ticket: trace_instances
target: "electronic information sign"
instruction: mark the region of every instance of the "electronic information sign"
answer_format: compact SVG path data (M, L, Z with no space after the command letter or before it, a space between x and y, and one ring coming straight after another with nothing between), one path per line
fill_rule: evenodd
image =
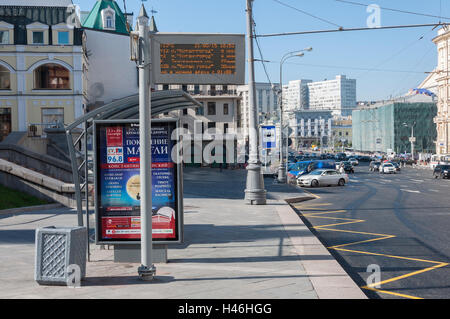
M153 35L152 47L153 63L153 82L156 84L245 84L245 35L199 34L177 34L157 33Z

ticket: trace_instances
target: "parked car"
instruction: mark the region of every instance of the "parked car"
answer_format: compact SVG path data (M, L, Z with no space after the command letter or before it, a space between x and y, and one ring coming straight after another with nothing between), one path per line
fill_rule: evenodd
M443 178L441 179L448 178L446 179L450 178L450 165L443 165L441 164L436 166L433 172L433 177L437 179L438 178Z
M393 166L394 165L395 168L397 172L401 171L401 168L399 163L397 162L392 161L390 162Z
M348 174L342 174L335 170L319 169L314 171L309 174L301 176L302 177L297 178L297 185L302 187L307 186L313 187L326 186L331 186L335 185L340 186L344 186L349 180Z
M339 170L341 172L350 173L354 173L354 167L351 163L350 161L343 161L345 162L341 162ZM342 167L342 170L341 169Z
M391 163L387 162L382 164L379 169L381 175L382 174L394 174L396 173L396 169L394 165Z
M376 172L374 171L379 171L379 167L381 166L381 162L377 161L372 161L371 163L370 161L369 167L369 171Z
M288 172L288 177L293 178L308 174L313 171L317 169L336 169L335 161L331 160L312 160L310 161L305 161L299 162L291 166Z
M356 158L352 157L348 160L351 164L351 165L356 166L360 165L359 164L358 160Z

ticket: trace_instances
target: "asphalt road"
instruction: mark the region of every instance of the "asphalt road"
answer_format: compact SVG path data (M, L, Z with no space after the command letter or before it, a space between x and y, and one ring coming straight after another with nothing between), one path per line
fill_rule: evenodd
M349 274L370 298L450 298L450 205L450 180L435 180L432 176L432 171L407 167L397 174L385 175L368 171L368 164L357 166L354 174L350 174L350 182L344 187L305 188L315 199L295 205L301 217L331 252ZM380 277L375 272L368 272L368 265L379 265Z

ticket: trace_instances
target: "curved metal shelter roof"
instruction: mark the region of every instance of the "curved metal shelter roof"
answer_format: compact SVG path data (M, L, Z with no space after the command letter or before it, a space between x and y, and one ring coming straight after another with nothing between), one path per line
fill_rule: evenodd
M66 127L66 131L70 131L86 122L90 123L95 120L122 119L139 119L139 95L136 94L110 103L96 109L78 118L71 124ZM163 91L156 91L151 93L151 114L154 116L162 113L185 108L203 106L186 92L179 90L165 90Z
M82 196L82 192L84 188L86 207L86 217L88 213L89 192L87 192L89 181L90 165L92 161L89 157L88 151L86 146L88 143L88 136L92 134L93 123L97 120L139 119L139 95L137 94L110 103L89 112L78 118L72 123L65 128L72 168L78 216L78 225L83 227ZM186 108L202 106L201 104L184 91L178 90L165 90L163 91L156 91L151 93L151 113L152 117L162 113ZM75 132L80 133L80 126L85 127L75 141L73 135ZM88 218L86 218L86 224L88 225Z

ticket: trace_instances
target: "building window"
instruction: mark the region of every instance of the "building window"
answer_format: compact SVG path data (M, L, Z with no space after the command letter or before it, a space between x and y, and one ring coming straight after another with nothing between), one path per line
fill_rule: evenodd
M64 67L56 64L46 64L39 67L34 71L35 83L35 89L70 89L70 71Z
M0 65L0 89L2 90L6 90L10 89L10 73L8 69L3 66Z
M0 143L7 136L11 133L11 108L0 108Z
M168 84L164 84L163 86L163 90L169 90L169 85Z
M194 94L200 94L200 86L198 85L194 85Z
M114 30L116 29L115 24L115 11L110 7L107 8L101 11L102 18L103 22L103 29L110 30Z
M184 125L183 123L183 128L187 130L189 130L189 126L186 122Z
M33 44L44 44L44 32L42 31L33 31L32 34L33 40Z
M204 108L202 105L201 107L197 107L196 110L196 115L204 115Z
M216 103L214 102L208 102L208 115L216 115Z
M215 128L216 128L216 123L214 122L208 122L208 129Z
M224 104L223 109L223 113L224 115L228 115L229 113L229 106L228 104Z
M59 31L58 34L58 44L62 45L66 45L69 44L69 32L67 31Z
M45 127L57 127L59 123L60 124L64 124L64 109L62 108L43 108L41 111L42 119L42 123L45 124Z
M9 31L0 31L0 44L9 44Z
M229 125L228 123L224 123L224 133L228 133L228 129Z
M188 86L186 85L182 85L182 91L187 92L188 90Z
M183 110L183 115L187 115L188 113L188 109L186 108L184 109Z

